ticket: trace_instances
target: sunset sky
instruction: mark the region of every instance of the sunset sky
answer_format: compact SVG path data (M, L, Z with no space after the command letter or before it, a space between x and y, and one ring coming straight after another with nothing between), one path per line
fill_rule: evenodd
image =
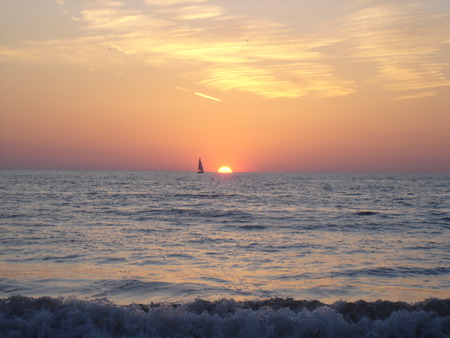
M450 0L316 0L143 0L121 1L78 0L0 0L0 169L50 169L196 171L200 155L206 171L216 171L222 165L230 166L235 172L423 173L450 174Z

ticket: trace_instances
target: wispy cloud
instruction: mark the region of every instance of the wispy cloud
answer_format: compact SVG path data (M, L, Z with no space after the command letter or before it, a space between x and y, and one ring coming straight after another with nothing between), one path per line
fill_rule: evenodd
M210 4L205 0L146 0L143 7L130 6L118 1L105 1L97 6L91 6L74 15L83 27L85 36L73 40L26 43L20 46L12 46L0 48L0 58L45 59L51 45L51 57L66 61L74 58L73 62L97 62L98 52L111 49L118 53L109 56L108 62L126 62L126 56L134 55L145 62L168 68L178 68L181 76L200 84L224 91L235 90L253 93L267 98L284 97L293 98L307 95L320 96L343 96L355 92L359 86L370 85L397 93L399 97L425 97L437 92L431 88L450 85L450 81L443 74L444 62L437 57L437 53L450 38L450 21L448 16L427 11L425 7L396 1L389 4L377 1L362 1L357 11L344 17L333 20L314 33L295 32L285 25L270 19L236 16L228 12L226 8ZM367 70L367 77L342 67L343 59L347 63L364 63Z
M149 7L139 9L122 6L116 1L103 3L102 6L90 7L80 12L76 17L81 19L88 37L71 41L62 41L54 44L57 49L51 52L54 56L61 53L66 60L65 48L82 43L95 43L96 47L84 48L85 52L92 48L111 48L126 55L136 55L147 62L168 67L183 63L188 71L180 74L190 80L222 90L239 90L257 94L267 98L276 97L297 97L312 94L331 96L345 95L354 91L354 85L351 80L341 80L335 73L334 67L324 62L324 55L314 49L319 46L328 44L329 39L298 39L281 24L267 19L254 19L232 16L223 8L210 5L203 1L150 1L146 2ZM37 58L41 52L36 50L37 45L23 46L22 55L27 59L32 54ZM79 58L73 62L79 62L83 59ZM10 52L4 51L3 56ZM17 51L21 48L12 48Z
M114 36L114 46L125 53L146 55L149 62L166 63L181 60L191 64L196 71L185 75L201 83L222 90L241 90L261 95L265 97L297 97L311 94L323 96L338 96L350 94L354 91L355 85L351 80L339 79L333 66L324 62L327 56L317 51L317 47L330 44L331 38L300 39L287 30L285 26L274 21L262 19L249 19L227 15L225 10L218 7L205 4L193 6L179 6L181 2L176 0L177 6L171 7L171 11L162 12L160 16L114 9L94 9L82 12L90 30L108 29ZM196 19L209 19L202 24L198 24Z
M187 4L198 3L204 3L208 1L206 0L146 0L145 2L150 5L166 6L170 6L176 4L184 4L189 3Z
M436 92L427 89L450 85L450 81L444 75L443 69L449 61L438 60L438 51L447 43L450 32L450 16L431 12L424 7L416 4L401 3L397 1L391 4L384 4L366 8L332 23L329 28L335 30L342 40L349 42L343 54L356 62L364 62L372 65L373 75L367 81L384 89L399 92L398 96L404 98L423 97L429 96ZM400 92L423 90L424 91L405 95Z
M180 9L177 19L184 20L191 20L211 18L221 16L224 12L222 8L217 6L207 6L204 5L200 6L188 6Z
M405 100L421 98L432 97L436 95L437 93L434 91L422 91L418 92L413 92L406 94L400 95L395 97L395 100Z

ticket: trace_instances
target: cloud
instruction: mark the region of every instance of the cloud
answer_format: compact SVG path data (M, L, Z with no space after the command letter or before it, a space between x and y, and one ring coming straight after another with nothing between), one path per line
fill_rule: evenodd
M395 1L389 4L377 1L363 1L356 11L344 17L331 20L320 29L308 34L293 30L281 23L270 19L231 15L225 8L211 5L203 0L147 0L142 7L130 6L118 1L104 1L99 5L92 5L74 15L83 27L83 37L56 41L29 42L0 49L0 59L50 60L62 62L85 63L99 68L102 64L139 61L177 71L183 79L223 91L237 90L254 94L267 98L295 98L308 95L323 97L344 96L355 92L359 86L375 86L394 93L401 98L429 96L437 92L434 88L450 85L443 72L446 63L438 58L438 53L449 40L450 32L450 21L448 16L431 12L422 6ZM364 64L365 73L353 71L355 64ZM105 58L104 51L109 49L116 51Z
M427 89L450 85L450 81L445 77L443 71L447 61L438 60L438 51L447 43L446 39L450 34L450 16L431 12L424 7L416 4L398 3L384 4L366 8L334 22L330 25L329 30L334 29L342 40L348 41L345 56L355 61L374 65L373 69L374 75L370 79L371 84L395 92L404 92L414 90ZM429 96L436 91L424 91L422 97ZM415 94L407 95L399 94L402 98L419 96Z
M249 19L241 17L227 16L222 8L205 4L193 6L190 1L188 6L180 6L185 1L175 1L168 11L146 13L122 9L106 8L89 9L82 13L88 29L92 31L109 31L112 46L123 53L141 55L150 63L170 65L180 61L191 65L196 70L184 73L189 79L224 91L231 90L239 90L254 93L268 98L277 97L298 97L306 95L333 96L347 95L354 92L355 85L351 80L341 79L335 74L335 68L324 60L328 57L317 51L317 47L329 45L333 39L316 37L307 39L296 38L284 25L267 19ZM207 20L200 24L196 23L198 19ZM159 4L159 2L147 1L148 4Z
M437 93L434 91L427 91L423 92L418 92L414 93L414 92L403 95L398 96L394 99L397 100L405 100L421 98L432 97L436 95Z
M177 19L184 20L191 20L211 18L220 16L224 13L223 9L217 6L206 6L190 6L180 9Z
M100 69L111 65L116 66L129 62L122 57L119 53L112 53L108 48L108 42L105 42L103 38L95 37L86 37L67 40L53 40L28 42L11 46L0 46L0 61L7 62L19 60L23 62L36 63L65 64L78 66L85 69L89 69L95 65L95 68Z
M147 3L149 5L168 6L170 6L178 4L185 4L200 3L204 3L208 1L206 0L146 0L145 3Z

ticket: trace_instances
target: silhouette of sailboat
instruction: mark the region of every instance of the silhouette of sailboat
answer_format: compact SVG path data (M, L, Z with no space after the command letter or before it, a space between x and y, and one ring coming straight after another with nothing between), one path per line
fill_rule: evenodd
M201 158L199 158L198 167L197 173L204 173L204 171L202 163Z

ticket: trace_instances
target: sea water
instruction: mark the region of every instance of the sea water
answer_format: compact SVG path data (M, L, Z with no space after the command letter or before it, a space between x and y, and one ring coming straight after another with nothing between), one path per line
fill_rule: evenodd
M0 333L4 335L63 334L68 326L75 335L212 336L348 335L385 334L431 333L444 336L450 333L450 218L450 176L314 174L186 173L24 171L0 171Z

